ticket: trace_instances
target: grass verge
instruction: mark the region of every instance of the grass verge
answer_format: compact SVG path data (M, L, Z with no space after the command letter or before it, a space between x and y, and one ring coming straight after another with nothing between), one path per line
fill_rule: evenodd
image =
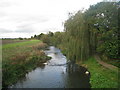
M37 67L41 65L41 63L43 63L50 59L50 57L46 56L42 49L44 49L47 45L38 40L33 40L31 41L22 42L3 45L2 50L2 73L3 71L2 76L2 84L3 88L13 84L14 83L16 83L20 78L24 77L26 73Z
M110 70L105 68L99 64L98 65L97 61L92 57L86 61L84 61L82 65L88 69L91 75L90 81L92 88L118 88L118 72L114 72Z

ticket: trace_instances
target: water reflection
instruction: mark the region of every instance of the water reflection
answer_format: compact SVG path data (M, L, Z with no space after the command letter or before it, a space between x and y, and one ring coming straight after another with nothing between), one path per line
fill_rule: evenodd
M90 74L86 75L85 72L88 70L83 67L81 67L76 64L68 64L67 69L67 75L66 79L67 77L66 81L67 79L66 86L67 87L72 88L76 87L74 88L90 88L90 82L89 84L90 78Z
M27 74L26 75L24 81L23 79L17 82L15 85L11 86L13 88L90 88L89 80L90 76L91 75L86 75L85 73L86 69L82 67L79 67L78 65L70 63L66 64L67 60L65 56L61 53L59 49L55 48L54 46L50 46L48 51L47 49L46 52L45 50L46 55L53 57L52 58L51 60L47 61L47 65L43 64L39 64L39 67L32 71Z

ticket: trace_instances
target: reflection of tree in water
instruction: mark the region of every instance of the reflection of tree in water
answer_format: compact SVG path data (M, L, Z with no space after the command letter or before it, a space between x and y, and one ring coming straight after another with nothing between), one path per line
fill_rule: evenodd
M75 63L75 62L72 61L67 64L67 68L66 69L68 70L65 70L69 73L71 73L75 71L76 69L75 68L77 67Z
M90 80L90 75L91 74L87 75L84 73L88 70L87 69L78 65L73 63L74 62L69 62L66 69L68 70L66 70L67 72L67 86L65 87L76 88L90 88L91 87L89 82Z

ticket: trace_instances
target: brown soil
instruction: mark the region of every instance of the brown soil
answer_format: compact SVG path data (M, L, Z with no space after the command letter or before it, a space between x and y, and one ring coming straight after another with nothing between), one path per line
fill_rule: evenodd
M12 43L22 42L27 41L29 40L2 40L2 45Z

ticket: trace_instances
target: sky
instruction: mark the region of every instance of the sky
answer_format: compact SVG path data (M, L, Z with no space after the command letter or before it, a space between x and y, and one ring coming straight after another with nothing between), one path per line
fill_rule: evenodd
M90 5L97 4L95 3L99 2L103 0L0 0L0 38L17 38L19 37L26 38L24 37L28 38L36 34L37 35L41 33L46 33L50 31L54 32L59 31L63 31L64 27L62 23L64 23L64 21L68 19L68 14L69 12L74 13L84 8L84 9L88 9Z

